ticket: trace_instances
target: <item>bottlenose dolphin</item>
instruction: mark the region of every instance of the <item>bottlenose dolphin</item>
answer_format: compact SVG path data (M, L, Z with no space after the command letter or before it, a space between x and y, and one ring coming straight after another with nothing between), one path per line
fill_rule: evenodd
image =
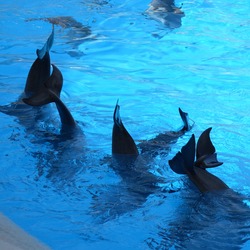
M44 81L43 87L38 93L28 98L23 98L23 102L31 106L40 106L54 102L56 104L60 117L61 121L63 125L76 126L76 123L73 117L68 109L65 104L61 101L60 96L61 89L63 84L63 77L60 70L54 65L52 63L53 70L52 74L48 79L45 83Z
M33 95L36 95L43 90L45 81L49 80L51 67L50 58L49 52L53 44L54 36L54 27L52 27L52 31L50 35L44 45L42 49L36 49L37 58L33 63L29 71L23 93L19 97L16 101L11 103L7 105L0 106L0 112L10 115L18 117L20 123L25 125L27 127L29 126L28 121L30 123L31 119L37 119L41 115L43 115L40 108L35 109L25 104L22 100L24 98L28 98ZM61 92L61 86L57 86L58 88L57 92Z
M210 127L203 132L199 138L197 143L196 156L196 162L195 159L195 138L194 133L190 138L186 145L184 145L180 151L174 156L172 160L169 160L169 165L173 171L179 174L186 174L189 178L197 187L202 193L210 191L223 190L230 189L224 182L214 175L208 172L205 168L210 168L219 166L224 163L217 161L217 155L215 152L215 148L212 143L210 137L210 132L212 128Z
M161 22L162 23L166 26L171 29L178 28L181 26L181 18L185 16L184 12L181 9L181 7L176 7L174 1L175 0L152 0L146 12L151 18Z

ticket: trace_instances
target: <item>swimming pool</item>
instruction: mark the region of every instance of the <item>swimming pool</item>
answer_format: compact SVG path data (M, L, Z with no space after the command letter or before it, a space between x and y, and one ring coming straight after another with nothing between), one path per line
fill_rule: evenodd
M249 75L249 25L247 1L238 2L205 0L176 2L176 6L183 4L182 10L186 13L179 28L170 29L145 14L149 1L100 1L88 0L53 3L44 0L42 7L39 1L17 1L10 3L1 3L0 80L1 106L15 102L23 90L29 69L36 57L35 50L41 48L51 31L51 24L43 20L33 20L48 17L69 16L83 25L74 27L55 25L55 41L50 53L52 62L62 71L64 82L61 98L71 111L83 133L69 141L60 141L58 136L61 124L56 108L52 105L42 119L23 114L13 117L0 112L1 136L0 152L1 166L0 183L1 187L0 210L24 229L44 242L53 249L129 249L198 249L202 247L212 249L249 249L250 220L248 207L236 206L243 200L249 204L250 182L249 154L250 150L248 141L250 118L248 111L250 103ZM111 137L113 122L113 111L118 98L121 106L121 116L126 127L138 144L140 140L150 139L162 131L177 130L181 125L177 107L189 113L189 117L196 122L194 127L171 146L169 154L158 156L148 163L153 174L164 178L165 182L161 184L162 189L145 197L133 190L134 186L125 181L110 168L109 159L111 152ZM211 171L241 195L237 197L212 195L202 196L185 178L172 172L167 163L194 133L198 137L207 127L213 127L211 136L220 160L225 164ZM177 192L169 193L170 188Z

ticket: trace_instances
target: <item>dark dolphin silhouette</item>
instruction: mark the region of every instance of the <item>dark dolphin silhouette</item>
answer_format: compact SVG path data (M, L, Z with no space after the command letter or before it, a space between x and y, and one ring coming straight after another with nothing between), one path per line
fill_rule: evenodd
M34 126L34 122L36 122L37 118L41 118L45 121L48 116L45 112L42 112L44 105L50 103L54 102L56 104L60 117L62 124L61 134L70 132L75 132L76 123L73 117L68 109L65 105L60 98L60 96L63 84L63 77L60 70L56 66L51 63L50 56L49 52L53 44L54 38L54 25L52 31L50 35L42 48L36 50L37 58L33 63L30 69L26 80L26 84L23 93L16 102L14 102L7 106L1 106L0 111L7 114L17 116L22 124L27 124L28 127L27 121L28 119L29 126L32 127ZM32 117L32 118L36 120L32 121L28 118ZM53 70L51 75L51 65ZM72 127L74 129L71 131Z
M17 102L13 103L13 106L15 106L22 102L22 99L34 95L38 94L44 87L44 83L49 79L51 71L51 67L50 56L49 52L53 44L54 38L54 26L50 35L44 45L42 49L38 49L36 50L37 58L33 63L28 73L25 86L24 91L19 98ZM0 111L8 114L8 109L2 109L2 106L0 110ZM57 92L60 93L62 86L58 85L57 84L58 89ZM11 109L9 112L11 113Z
M181 7L176 7L175 4L174 0L152 0L147 11L146 12L151 18L161 22L162 23L167 27L171 29L178 28L181 26L181 18L185 16L184 12L181 9Z
M195 162L195 138L194 133L191 137L185 146L174 156L172 160L169 160L169 165L173 171L179 174L184 174L188 175L189 179L196 185L198 189L202 192L221 190L225 190L229 188L224 182L214 175L208 172L205 168L210 168L219 166L224 163L217 161L217 155L215 152L215 148L212 143L210 137L210 132L212 128L209 128L203 132L199 138L198 143L197 141L196 158L197 159Z
M0 112L13 116L16 116L18 119L20 124L24 125L28 129L34 127L34 122L36 122L39 118L43 118L44 112L41 108L34 108L27 105L21 100L24 98L28 98L33 95L37 95L44 87L44 83L49 79L51 71L51 67L50 56L49 52L53 44L54 36L54 26L50 35L44 45L42 49L37 49L36 53L37 57L33 63L31 67L27 76L26 82L23 93L19 97L16 101L11 103L7 105L0 106ZM60 93L62 86L58 85L54 87L58 88L57 92Z
M52 74L37 94L32 96L28 98L23 98L23 102L29 105L34 106L40 106L54 102L56 104L60 117L61 121L63 125L74 126L72 127L76 126L76 123L73 117L68 109L65 104L61 101L60 96L61 88L63 84L63 77L60 70L54 65L52 64L53 69L53 73Z

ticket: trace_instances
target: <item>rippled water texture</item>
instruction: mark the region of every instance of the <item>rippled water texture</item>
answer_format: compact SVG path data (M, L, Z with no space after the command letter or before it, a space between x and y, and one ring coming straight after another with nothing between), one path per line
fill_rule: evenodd
M177 8L183 3L182 9L185 13L179 28L169 28L146 14L150 1L116 1L112 0L62 1L26 1L1 2L0 7L0 105L7 109L14 108L10 114L0 113L1 134L0 149L1 172L0 179L0 210L22 227L54 249L231 249L250 249L250 200L249 134L250 78L249 68L250 62L250 29L248 1L223 1L205 0L176 2ZM14 104L22 93L30 66L36 58L36 49L41 48L49 35L52 27L49 21L55 22L55 41L50 53L52 62L62 71L64 82L61 98L77 121L81 131L71 140L63 140L60 136L60 121L56 107L52 104L35 114L29 109L21 107L16 111ZM189 117L195 122L194 128L172 145L169 153L159 155L147 162L147 171L140 176L129 175L124 178L110 166L111 140L114 107L118 98L121 106L121 114L124 124L137 143L141 140L149 139L162 132L181 128L178 106L189 113ZM196 188L190 184L186 177L173 173L167 163L194 133L198 137L207 127L213 127L211 136L220 160L225 164L210 171L223 180L232 190L225 192L200 195ZM152 174L162 178L159 188L147 193ZM52 19L60 16L69 17L65 19Z

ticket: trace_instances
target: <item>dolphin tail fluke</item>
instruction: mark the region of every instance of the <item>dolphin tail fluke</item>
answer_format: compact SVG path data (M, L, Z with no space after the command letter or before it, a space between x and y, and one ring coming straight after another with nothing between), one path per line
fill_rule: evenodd
M56 66L52 64L53 70L53 71L51 75L48 80L44 83L44 87L40 89L38 93L28 98L23 98L23 102L29 105L34 106L40 106L54 102L55 102L59 99L61 90L62 89L63 79L62 75L60 71Z
M37 49L37 51L36 52L39 59L43 59L43 58L47 52L49 52L53 44L54 38L54 25L52 25L52 31L50 35L47 40L42 49Z
M182 130L187 131L191 130L192 127L189 123L188 113L185 112L180 109L182 108L179 108L179 113L183 122L184 126Z
M171 169L176 173L181 174L186 174L189 172L193 172L194 161L195 157L195 137L193 134L187 143L187 144L182 147L181 151L180 151L174 156L172 160L169 160L169 164Z
M120 116L120 107L117 100L113 116L114 126L113 124L112 139L112 152L113 154L132 155L136 156L139 154L138 151L137 147L132 137L126 129L122 122L122 120Z
M123 127L123 125L120 115L120 110L119 99L118 99L116 104L113 116L113 120L116 125L120 127Z
M212 128L211 127L207 129L200 135L200 136L197 143L196 159L195 165L201 167L206 168L210 168L219 166L223 164L223 163L218 161L217 159L217 155L215 152L215 148L210 138L210 132Z

